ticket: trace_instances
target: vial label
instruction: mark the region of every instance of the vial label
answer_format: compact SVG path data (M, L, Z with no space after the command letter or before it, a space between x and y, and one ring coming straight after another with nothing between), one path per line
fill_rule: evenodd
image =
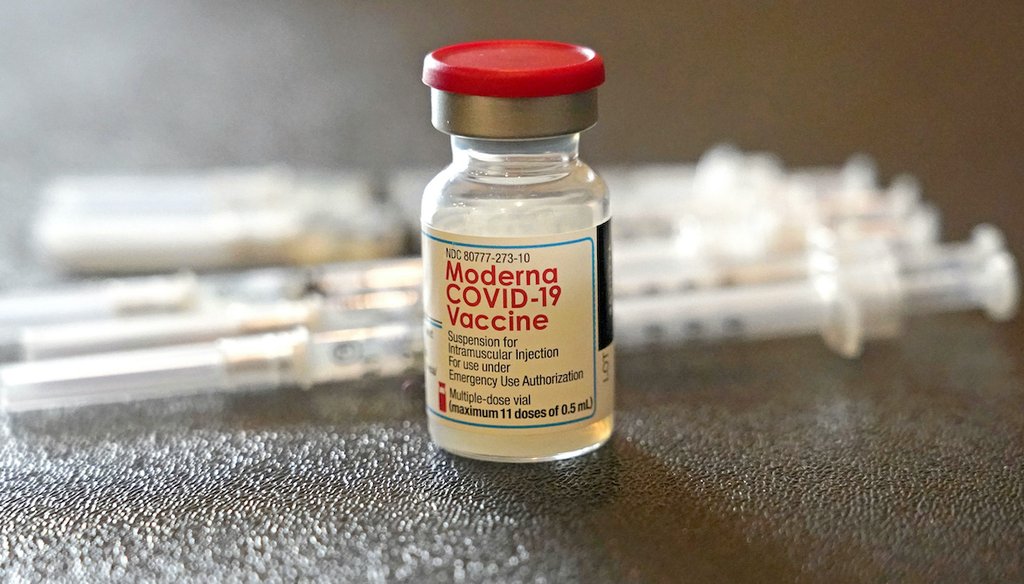
M425 228L423 238L425 273L424 305L425 315L426 399L428 413L445 424L483 432L507 429L559 430L570 424L584 424L611 414L613 404L614 350L611 313L610 248L609 221L593 228L544 237L498 238L463 235Z

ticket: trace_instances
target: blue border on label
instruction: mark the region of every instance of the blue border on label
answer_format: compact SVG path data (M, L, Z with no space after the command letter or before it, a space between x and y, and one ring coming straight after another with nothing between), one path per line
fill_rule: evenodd
M591 247L591 266L593 364L593 389L592 393L594 406L590 415L568 421L544 424L512 426L476 423L459 420L443 415L427 405L426 410L431 414L439 418L458 424L480 427L504 429L532 429L565 425L577 423L594 417L598 411L597 394L597 385L598 381L596 360L598 352L597 322L596 245L593 237L586 237L570 240L543 244L519 245L477 244L459 242L443 239L421 230L422 234L433 241L464 247L485 248L518 249L553 247L585 242L589 243ZM443 330L442 322L429 315L425 315L430 325Z

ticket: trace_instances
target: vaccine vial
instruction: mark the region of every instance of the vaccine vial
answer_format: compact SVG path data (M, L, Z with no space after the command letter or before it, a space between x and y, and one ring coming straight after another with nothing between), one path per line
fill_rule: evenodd
M614 357L611 300L610 204L604 182L578 158L578 134L597 122L597 87L604 82L604 62L592 49L564 43L514 40L473 42L440 48L426 56L422 81L431 88L432 125L451 136L453 160L425 189L421 215L424 264L425 352L426 405L430 435L441 448L458 455L491 461L528 462L562 459L592 451L607 441L613 429Z

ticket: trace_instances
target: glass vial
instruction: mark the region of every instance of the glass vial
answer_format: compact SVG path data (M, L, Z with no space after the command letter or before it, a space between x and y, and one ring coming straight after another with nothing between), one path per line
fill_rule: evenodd
M610 205L604 182L578 158L578 134L597 122L596 88L604 81L603 59L593 51L580 46L544 41L485 41L448 46L426 57L423 80L431 89L433 125L451 136L453 162L425 188L421 214L424 264L426 406L430 436L442 449L463 456L494 461L529 462L568 458L599 448L609 437L613 429L614 353L611 313Z

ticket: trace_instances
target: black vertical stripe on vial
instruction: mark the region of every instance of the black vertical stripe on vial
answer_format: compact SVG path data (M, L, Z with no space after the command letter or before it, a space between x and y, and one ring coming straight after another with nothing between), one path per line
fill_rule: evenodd
M613 341L612 285L611 226L610 219L597 226L596 252L597 288L597 309L598 349L604 349Z

